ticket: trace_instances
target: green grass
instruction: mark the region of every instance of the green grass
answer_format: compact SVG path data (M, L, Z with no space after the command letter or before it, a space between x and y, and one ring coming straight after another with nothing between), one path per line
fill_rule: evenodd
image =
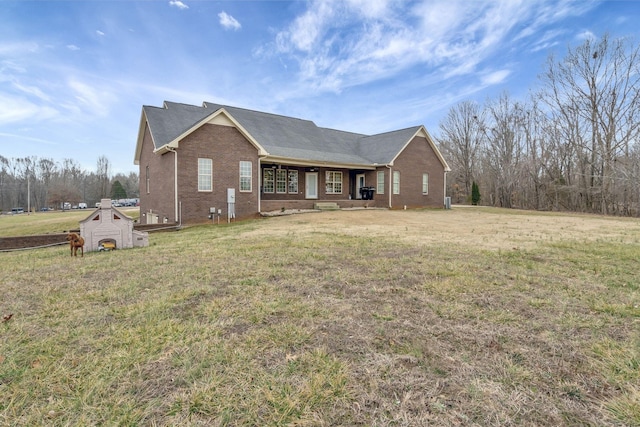
M38 212L29 214L9 215L0 215L0 237L9 237L25 235L32 235L67 232L69 230L79 228L79 221L84 219L94 211L93 209L78 209L80 210L60 211ZM139 216L138 208L122 208L122 212L136 220Z
M338 227L260 234L281 218L217 226L199 226L172 233L151 234L151 247L90 254L72 260L62 248L0 254L1 315L13 313L13 317L0 325L0 424L10 426L169 425L586 425L625 426L640 425L640 298L637 275L640 270L640 245L602 239L592 241L548 239L529 249L493 250L442 243L427 245L394 238L346 234ZM316 214L296 219L312 225ZM528 214L520 213L514 220L526 221ZM479 212L491 220L494 211Z

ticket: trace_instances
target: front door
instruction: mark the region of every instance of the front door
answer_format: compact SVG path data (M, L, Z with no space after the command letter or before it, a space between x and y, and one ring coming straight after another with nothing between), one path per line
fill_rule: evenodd
M305 175L305 197L308 199L318 199L318 172L307 172Z
M365 186L365 174L357 174L356 177L356 185L355 198L357 199L361 199L362 197L360 189Z

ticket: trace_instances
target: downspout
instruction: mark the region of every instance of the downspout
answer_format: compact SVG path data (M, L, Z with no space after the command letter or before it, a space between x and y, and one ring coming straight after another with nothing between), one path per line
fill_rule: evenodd
M444 178L443 199L443 204L446 208L446 197L447 181L447 172L445 169L444 174Z
M390 210L392 207L392 200L393 180L393 173L392 169L390 165L386 165L386 166L389 170L389 189L388 194L389 192L389 197L388 206Z
M257 172L258 178L257 182L258 204L257 202L258 214L262 213L261 212L261 193L262 195L261 188L262 179L261 176L261 158L259 155L258 160L258 168Z
M174 153L174 192L175 198L174 207L175 211L174 214L175 222L181 222L181 216L179 219L179 215L178 188L178 158L177 151L171 147L167 147L167 150Z

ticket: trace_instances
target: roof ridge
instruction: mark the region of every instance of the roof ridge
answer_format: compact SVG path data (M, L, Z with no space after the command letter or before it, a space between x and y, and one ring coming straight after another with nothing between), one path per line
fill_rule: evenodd
M402 132L413 129L418 129L424 126L420 125L413 125L415 126L410 126L402 129L398 129L380 133L371 135L365 135L365 137L370 137L386 135L386 134Z
M357 136L364 137L371 136L369 135L357 132L349 131L325 127L318 127L319 129L332 131L335 132L346 133L351 134Z
M165 100L164 102L163 100L163 106L169 104L179 105L181 106L198 108L202 109L203 107L201 106L190 104L182 102L178 102L170 101Z
M219 105L223 108L230 108L244 111L252 113L257 113L272 116L280 117L288 119L300 120L301 121L313 123L316 127L320 128L313 120L300 118L298 117L289 116L282 114L275 113L257 110L249 108L244 107L230 106L232 105L217 104L210 102L205 101L204 103Z

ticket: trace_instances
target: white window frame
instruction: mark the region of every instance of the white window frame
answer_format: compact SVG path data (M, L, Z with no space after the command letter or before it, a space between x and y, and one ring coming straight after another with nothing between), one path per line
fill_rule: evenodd
M343 175L342 171L326 171L325 176L325 180L326 194L342 194L343 182Z
M400 171L393 171L393 194L396 195L400 194Z
M423 173L422 178L422 191L423 195L428 195L429 191L429 174L427 173Z
M212 177L213 169L213 160L209 158L198 158L198 192L213 192L213 181Z
M275 169L271 168L263 168L263 193L269 194L273 194L275 191Z
M287 192L287 170L285 169L276 169L275 180L275 187L276 193L281 194L286 194Z
M298 176L299 178L298 170L288 170L287 177L288 181L287 186L288 193L293 194L298 194L299 190L298 183L299 181Z
M252 192L252 161L239 161L239 188L240 192Z
M384 194L385 192L385 172L383 171L377 171L377 184L376 193L379 194Z

